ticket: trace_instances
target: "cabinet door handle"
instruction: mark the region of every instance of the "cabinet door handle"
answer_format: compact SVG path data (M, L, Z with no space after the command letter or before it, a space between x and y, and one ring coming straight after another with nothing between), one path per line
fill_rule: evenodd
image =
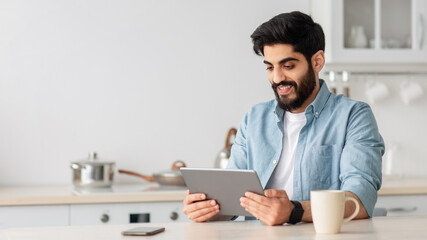
M100 222L107 223L109 220L109 215L107 214L103 214L100 219L102 221Z
M406 207L408 208L402 207L388 208L387 211L390 212L413 212L417 210L417 207L413 206L414 207Z
M418 38L419 42L419 48L421 51L423 47L424 37L424 33L425 29L424 22L423 14L419 14L419 40Z
M171 212L169 216L171 220L175 220L174 221L178 219L179 216L177 212L173 211L175 212Z

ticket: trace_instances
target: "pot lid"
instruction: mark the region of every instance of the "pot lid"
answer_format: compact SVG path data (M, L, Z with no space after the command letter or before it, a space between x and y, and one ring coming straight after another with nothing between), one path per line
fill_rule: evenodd
M98 154L95 152L89 152L89 154L88 158L80 161L71 162L74 164L89 165L96 165L96 166L108 164L115 164L115 162L109 161L105 161L101 159L98 158Z

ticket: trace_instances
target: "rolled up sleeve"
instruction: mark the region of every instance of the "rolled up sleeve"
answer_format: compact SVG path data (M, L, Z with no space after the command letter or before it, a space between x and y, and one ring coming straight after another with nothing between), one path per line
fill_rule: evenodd
M354 106L351 112L347 128L346 140L341 157L340 172L341 190L352 192L360 199L370 217L372 217L373 210L377 200L377 193L381 186L381 181L382 177L381 172L381 160L384 153L384 142L379 132L377 124L371 109L366 103L359 103Z

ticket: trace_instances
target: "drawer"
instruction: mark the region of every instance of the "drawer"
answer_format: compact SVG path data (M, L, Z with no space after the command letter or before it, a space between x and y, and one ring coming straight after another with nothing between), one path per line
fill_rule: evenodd
M186 216L182 213L183 205L181 201L179 202L134 203L118 204L95 204L73 205L70 206L70 225L87 225L110 224L124 224L140 222L151 222L153 223L160 222L189 221Z
M31 227L54 226L65 226L69 225L69 205L54 205L52 206L14 206L0 207L0 229L16 227Z
M387 208L387 216L397 216L420 215L427 215L427 195L394 195L392 196L379 196L376 207L381 208Z

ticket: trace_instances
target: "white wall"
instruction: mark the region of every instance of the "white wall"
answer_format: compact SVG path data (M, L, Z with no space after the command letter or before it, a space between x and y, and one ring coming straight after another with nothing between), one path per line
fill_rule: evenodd
M0 5L0 185L70 184L71 180L70 162L85 158L88 151L97 151L101 157L117 162L117 167L148 173L168 169L174 160L182 159L191 167L212 167L218 150L223 147L226 133L229 127L238 125L248 108L255 103L272 99L273 93L267 80L261 58L253 53L249 36L258 25L279 13L294 10L309 11L309 1L277 0L262 1L234 0L201 1L197 0L80 0L76 1L56 0L25 1L1 0ZM127 176L117 176L117 181L140 181Z

